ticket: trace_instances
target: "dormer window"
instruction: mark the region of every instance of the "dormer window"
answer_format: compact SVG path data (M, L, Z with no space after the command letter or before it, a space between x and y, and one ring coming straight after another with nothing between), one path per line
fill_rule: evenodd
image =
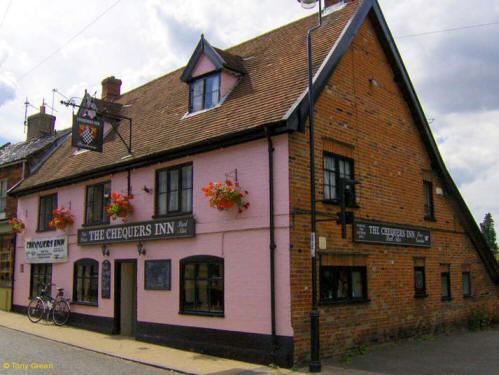
M190 91L189 112L196 112L205 109L211 108L217 105L220 100L220 73L215 73L196 79L190 83Z

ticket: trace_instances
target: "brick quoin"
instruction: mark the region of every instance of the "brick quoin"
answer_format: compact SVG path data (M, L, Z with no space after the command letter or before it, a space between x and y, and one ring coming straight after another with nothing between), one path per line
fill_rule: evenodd
M434 194L436 186L445 188L431 162L393 72L370 20L367 17L315 104L315 150L317 194L316 199L323 199L323 150L352 158L354 162L355 178L362 182L356 186L357 208L353 209L357 218L431 228L432 248L356 243L352 242L352 226L348 224L347 239L341 239L341 227L334 222L317 223L317 236L327 237L327 252L366 255L368 297L370 302L355 304L319 305L321 357L337 356L350 348L363 344L377 343L418 334L438 332L453 326L466 324L470 310L480 308L497 315L498 288L495 286L461 224L463 219L452 196ZM294 332L294 363L302 363L310 359L311 259L310 252L310 216L306 214L292 214L298 210L310 210L309 134L307 125L306 133L296 132L289 136L290 210L291 313ZM414 257L425 257L426 298L414 298ZM423 180L432 181L435 221L424 221ZM452 301L441 301L440 263L450 264L451 291ZM463 298L462 285L462 265L468 265L471 275L472 298ZM339 211L339 205L318 203L317 211L333 214ZM375 79L379 85L371 84L370 79Z

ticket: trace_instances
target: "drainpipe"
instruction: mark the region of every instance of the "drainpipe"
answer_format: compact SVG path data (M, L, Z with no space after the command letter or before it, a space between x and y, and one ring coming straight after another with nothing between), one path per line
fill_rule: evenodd
M265 133L267 138L268 146L269 174L269 213L270 235L270 241L269 245L270 253L270 277L271 299L271 319L272 341L272 354L273 362L276 363L277 357L278 345L276 331L276 318L275 295L275 251L276 247L275 240L274 206L274 179L273 156L274 149L271 137L271 131L269 127L264 127Z

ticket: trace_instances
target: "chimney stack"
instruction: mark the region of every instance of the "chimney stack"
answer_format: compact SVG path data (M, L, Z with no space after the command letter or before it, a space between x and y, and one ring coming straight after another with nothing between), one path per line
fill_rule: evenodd
M120 79L117 79L113 76L112 76L105 78L102 82L102 100L107 101L112 101L120 96L120 89L122 82Z
M28 141L33 139L42 137L48 135L54 135L54 128L56 117L45 113L45 105L40 106L40 112L31 116L27 120L27 139Z
M341 0L325 0L325 8L327 8L334 5L343 3L345 1Z

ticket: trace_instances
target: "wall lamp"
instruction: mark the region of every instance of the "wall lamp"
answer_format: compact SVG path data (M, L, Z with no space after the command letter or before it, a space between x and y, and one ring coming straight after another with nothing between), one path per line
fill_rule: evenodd
M137 250L139 255L144 255L146 254L146 250L143 245L143 243L139 241L137 245Z
M103 257L104 256L110 256L110 251L106 244L103 244L101 247Z

